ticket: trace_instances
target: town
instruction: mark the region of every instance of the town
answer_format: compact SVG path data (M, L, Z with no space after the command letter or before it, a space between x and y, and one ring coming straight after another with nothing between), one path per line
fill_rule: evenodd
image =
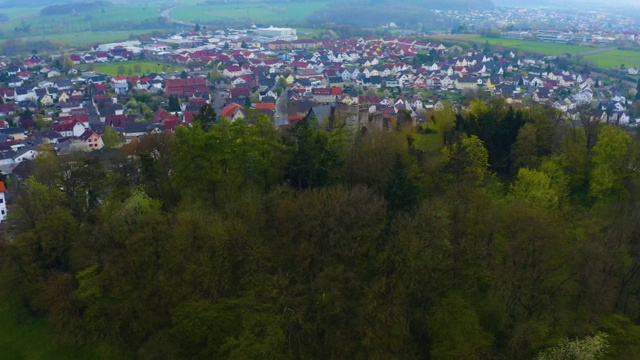
M98 151L139 141L144 135L174 131L178 126L190 124L203 106L208 103L220 116L233 120L264 114L279 128L311 116L321 122L341 120L350 130L386 129L399 118L409 117L415 126L428 122L429 112L465 105L465 100L480 96L500 96L513 106L540 104L558 109L569 119L577 120L579 105L591 104L591 116L604 122L632 127L636 125L629 93L634 84L604 78L587 68L573 69L562 58L520 53L486 44L465 49L413 37L376 36L331 40L299 39L295 28L253 28L246 29L209 30L203 29L185 30L165 38L152 38L99 45L82 53L46 55L34 53L26 59L1 64L2 78L0 114L0 169L6 178L24 172L25 163L37 157L42 144L50 145L59 154L77 151ZM118 72L111 75L94 70L101 65L114 65ZM156 72L143 68L154 62Z

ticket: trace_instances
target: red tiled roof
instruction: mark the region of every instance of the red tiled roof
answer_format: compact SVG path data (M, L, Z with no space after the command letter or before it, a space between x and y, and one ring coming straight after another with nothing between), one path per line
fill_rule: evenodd
M242 106L236 103L231 103L222 109L221 114L221 116L225 117L230 118L236 113L238 109L242 109Z
M273 103L258 103L256 104L255 105L255 109L261 110L262 109L274 110L275 108L275 104Z

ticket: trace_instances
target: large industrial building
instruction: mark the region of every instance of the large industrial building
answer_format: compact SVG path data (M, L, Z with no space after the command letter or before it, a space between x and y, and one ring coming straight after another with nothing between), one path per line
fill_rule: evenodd
M269 42L281 40L286 41L294 41L298 39L297 34L297 30L290 28L277 28L272 26L268 28L259 28L255 30L256 34L260 37L255 40L262 42Z

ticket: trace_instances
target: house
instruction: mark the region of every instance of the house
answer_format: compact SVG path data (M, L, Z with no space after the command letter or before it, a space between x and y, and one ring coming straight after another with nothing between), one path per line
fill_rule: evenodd
M13 157L14 163L18 164L24 161L34 160L37 154L36 151L32 148L24 146L17 150Z
M114 86L114 91L119 95L126 95L129 90L129 86L127 82L123 82L125 83L115 83Z
M6 219L7 215L6 194L6 190L5 183L0 181L0 222L4 222Z
M102 138L96 133L91 130L87 129L84 133L79 136L78 138L86 144L87 144L88 148L93 151L103 149L104 145Z
M471 90L478 89L478 85L482 85L482 79L478 78L470 77L461 77L455 81L455 88L461 90Z
M329 103L336 102L338 96L342 95L342 88L338 87L332 88L316 88L312 89L312 97L315 102L324 103Z
M145 122L132 122L130 123L126 123L124 127L123 132L127 144L131 142L132 140L137 139L147 134L148 134L149 123Z
M206 83L206 79L197 77L199 78L177 79L172 79L166 80L165 87L165 93L168 95L172 95L182 97L187 97L192 96L196 93L205 92L210 93L211 91Z
M5 117L13 115L15 111L15 104L13 103L2 103L4 104L0 104L0 117Z
M44 107L54 106L54 100L52 96L47 94L47 95L42 96L39 100L40 105Z
M239 119L243 119L247 116L245 116L244 108L240 105L236 103L231 103L223 108L220 114L221 116L230 120L230 121L234 121Z
M58 71L56 70L52 70L47 73L47 78L51 78L60 77L61 75L62 74Z

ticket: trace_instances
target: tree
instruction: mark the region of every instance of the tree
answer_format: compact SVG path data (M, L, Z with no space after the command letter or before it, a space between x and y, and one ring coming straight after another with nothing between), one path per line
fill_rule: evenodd
M456 180L470 180L476 182L481 182L487 177L489 165L488 160L489 154L482 141L477 136L473 135L469 137L464 137L458 141L446 147L442 151L445 159L444 163L445 171L453 176Z
M289 136L285 140L285 145L289 147L291 151L291 157L286 167L285 177L292 186L300 190L324 186L329 182L331 171L337 166L340 161L337 149L334 144L330 144L330 137L328 133L318 128L317 122L304 119L295 124Z
M167 111L172 112L176 112L181 110L179 100L176 96L172 95L170 95L168 99L168 104Z
M385 198L391 211L396 212L411 211L418 203L418 190L411 180L408 175L408 170L400 154L396 154L395 159L390 178L387 184L385 194Z
M480 325L478 317L474 310L469 303L462 298L457 296L454 296L443 299L441 303L430 310L427 320L433 345L431 349L431 355L433 360L449 360L481 358L480 354L488 351L493 341L491 335L484 331Z
M586 147L588 152L590 152L595 144L598 134L598 132L601 126L601 122L596 113L595 109L591 108L589 104L585 104L577 106L578 117L578 121L581 125L581 129L586 136ZM574 126L574 137L576 132L575 125Z
M218 116L213 108L210 104L205 104L200 110L194 119L195 123L204 130L207 131L214 125L219 121Z
M515 183L511 185L509 196L513 199L527 202L533 206L538 206L552 209L557 207L558 203L558 195L554 190L551 183L551 178L546 174L542 172L525 168L521 168L518 173Z
M537 136L537 132L534 124L526 123L520 130L512 151L513 165L514 169L519 169L523 167L536 168L539 164Z
M119 76L124 75L126 70L124 66L123 65L119 65L117 69L117 73Z
M105 146L109 148L116 148L120 146L121 145L119 137L117 133L112 130L111 126L106 126L103 134L102 135L102 139Z
M434 124L438 132L442 137L444 147L448 145L453 139L456 119L455 114L451 106L446 106L442 111L436 112L431 113L431 119Z
M572 360L576 359L585 360L596 360L603 359L609 346L607 339L607 335L604 333L597 333L596 335L587 337L583 339L570 340L565 338L559 342L557 346L543 351L536 358L536 360Z
M612 125L603 126L599 133L597 142L593 148L593 156L592 160L593 166L589 191L591 195L596 198L601 198L613 195L619 195L624 188L624 183L626 179L632 172L630 165L630 148L632 143L632 139L624 130Z
M194 27L194 31L196 32L200 32L201 28L200 25L196 23Z
M47 121L45 121L43 116L41 114L37 114L35 118L35 129L38 130L42 130L46 128L47 128L48 124Z

